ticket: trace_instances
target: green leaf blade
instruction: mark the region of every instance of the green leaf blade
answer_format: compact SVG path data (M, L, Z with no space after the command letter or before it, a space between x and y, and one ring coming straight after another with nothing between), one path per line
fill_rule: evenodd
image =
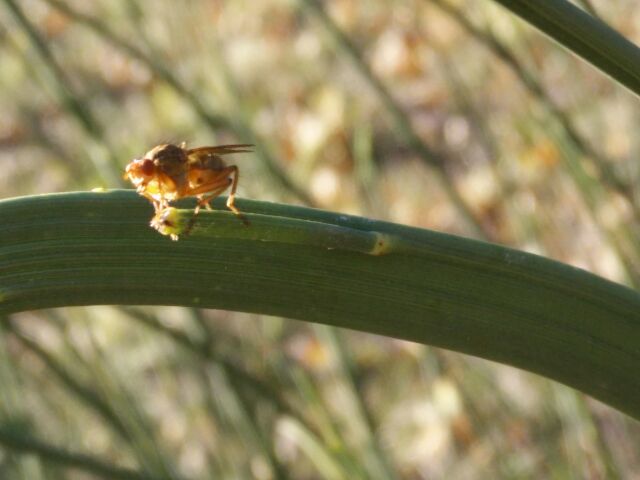
M0 313L73 305L119 304L178 305L262 313L349 328L429 344L509 364L552 378L589 394L636 418L640 418L640 379L634 372L640 361L640 294L584 271L533 255L494 245L435 232L304 208L248 201L237 203L250 222L247 227L228 211L201 212L190 235L174 242L147 226L153 209L131 190L102 193L74 193L14 199L0 202L0 220L6 227L0 243ZM382 254L371 254L378 238L386 242Z

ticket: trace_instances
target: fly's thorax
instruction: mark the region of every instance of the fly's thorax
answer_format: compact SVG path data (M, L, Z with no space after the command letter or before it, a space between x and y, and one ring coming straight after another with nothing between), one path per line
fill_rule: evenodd
M165 174L173 178L174 180L179 181L179 177L183 176L187 169L187 155L185 150L178 146L171 144L163 144L165 145L160 145L149 151L144 157L152 160L158 172Z
M145 154L145 158L151 159L159 167L175 165L184 165L187 161L186 151L178 146L171 144L164 144L156 147Z
M155 161L172 163L173 162L184 162L186 159L186 151L182 148L173 144L163 144L155 147L145 154L144 158L149 158Z

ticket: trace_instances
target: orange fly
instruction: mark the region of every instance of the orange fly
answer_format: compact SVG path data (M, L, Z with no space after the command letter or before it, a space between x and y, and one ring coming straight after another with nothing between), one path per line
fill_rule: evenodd
M238 144L202 147L187 149L184 142L179 145L169 144L158 145L149 151L140 159L135 159L127 165L124 177L132 182L138 193L150 200L154 206L157 216L169 206L170 202L181 198L194 196L198 199L195 214L203 207L211 209L209 202L229 188L230 192L226 206L237 215L241 214L234 204L240 169L234 165L227 165L221 156L230 154L251 152L252 144Z

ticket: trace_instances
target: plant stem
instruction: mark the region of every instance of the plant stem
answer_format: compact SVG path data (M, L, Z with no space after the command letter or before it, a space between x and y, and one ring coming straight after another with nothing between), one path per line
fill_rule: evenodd
M78 470L100 478L127 480L153 480L159 478L134 470L115 466L92 456L80 453L72 452L53 446L31 436L22 434L7 426L0 425L0 444L5 450L38 456L42 461L52 465Z
M606 24L565 0L494 0L543 32L571 51L599 69L636 94L640 96L640 49Z

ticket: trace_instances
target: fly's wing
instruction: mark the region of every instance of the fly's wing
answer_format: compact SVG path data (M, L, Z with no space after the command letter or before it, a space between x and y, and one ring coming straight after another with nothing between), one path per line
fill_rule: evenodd
M223 155L237 153L247 153L252 151L254 145L250 144L231 144L227 145L213 146L198 147L193 149L189 149L187 152L188 155L200 155L204 154L219 155Z
M227 145L199 147L187 150L187 155L191 166L198 168L221 169L226 166L221 156L236 153L247 153L252 151L253 144L230 144Z

